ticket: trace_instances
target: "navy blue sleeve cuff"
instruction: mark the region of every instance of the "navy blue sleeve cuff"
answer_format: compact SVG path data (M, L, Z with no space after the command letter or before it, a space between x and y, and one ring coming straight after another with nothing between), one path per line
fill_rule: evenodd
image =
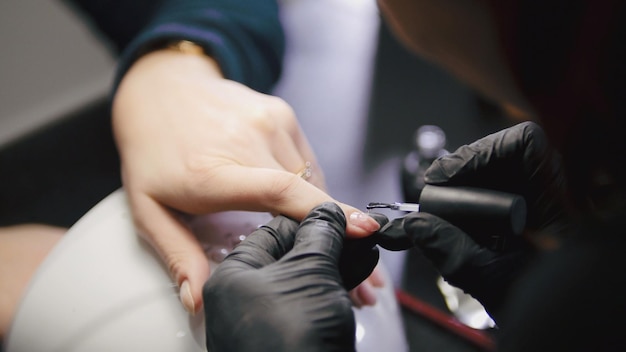
M284 36L278 15L278 6L275 0L213 0L209 1L187 0L172 0L166 2L157 12L155 17L125 49L120 57L113 88L114 93L124 75L135 61L144 53L174 40L188 40L202 46L218 63L226 78L237 81L261 92L268 92L280 76L284 45Z

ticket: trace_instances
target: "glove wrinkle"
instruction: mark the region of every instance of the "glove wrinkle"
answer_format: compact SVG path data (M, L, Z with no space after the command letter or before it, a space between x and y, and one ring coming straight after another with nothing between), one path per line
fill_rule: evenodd
M332 226L336 226L338 228L346 228L346 219L344 214L340 207L336 203L330 202L324 202L317 207L312 210L303 221L303 223L310 219L321 220Z
M376 233L370 236L362 238L348 238L344 239L342 252L338 262L341 281L345 289L350 291L362 282L371 274L378 263L380 254L377 245ZM388 218L383 214L371 212L369 215L377 221L382 227L389 222Z
M422 213L414 213L405 217L404 226L404 230L411 238L414 244L423 251L424 255L435 265L443 276L446 276L454 274L466 265L476 253L480 253L480 247L475 244L469 237L456 235L460 230L449 223L441 220L437 217L430 214Z
M415 245L449 283L459 288L479 301L496 321L510 287L526 264L527 253L523 251L517 251L510 253L501 253L492 251L479 245L469 236L460 229L446 221L434 215L426 213L412 213L404 217L403 221L396 221L395 225L402 223L403 229Z
M328 203L316 207L299 226L293 221L280 216L261 227L238 246L217 268L206 284L203 291L207 348L211 351L257 351L290 352L355 351L355 323L350 297L343 287L337 264L342 251L345 228L345 219L342 211L336 204Z
M267 224L261 226L251 234L227 256L234 261L232 265L236 262L240 263L244 266L258 269L279 259L293 247L295 238L295 233L298 223L284 216L277 216Z
M399 251L408 249L413 247L414 245L404 229L404 222L406 218L402 217L403 218L396 218L382 226L376 233L371 236L372 240L385 249L393 251Z
M528 207L525 236L506 237L507 245L497 249L484 247L479 240L480 233L466 232L447 221L429 213L411 213L400 219L396 219L380 230L379 241L384 248L391 248L406 234L410 243L420 250L433 264L447 281L479 300L493 318L500 324L500 316L504 303L536 252L533 243L540 243L533 234L549 233L558 236L570 233L576 227L571 215L566 190L566 176L561 163L561 157L549 144L545 134L538 124L527 121L487 136L473 143L459 147L455 152L445 155L434 161L425 173L425 183L436 185L474 187L519 194L524 198Z

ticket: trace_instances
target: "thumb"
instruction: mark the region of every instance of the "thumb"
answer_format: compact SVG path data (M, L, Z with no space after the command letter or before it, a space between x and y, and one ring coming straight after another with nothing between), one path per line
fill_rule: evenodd
M396 223L396 226L401 225L409 238L415 246L422 250L425 256L431 261L444 277L453 275L464 268L467 263L472 261L474 257L483 255L483 249L474 242L474 240L457 227L446 221L434 215L420 212L414 212L404 217L401 222Z
M330 202L325 202L314 208L309 214L301 223L296 233L295 243L293 249L280 261L292 261L298 263L304 263L308 266L313 267L320 267L332 268L338 275L338 265L342 250L345 233L346 220L343 212L337 204Z
M480 301L494 319L497 320L509 289L526 265L527 258L523 251L518 251L507 253L497 253L480 246L468 235L453 225L442 219L427 213L413 213L406 217L404 223L404 228L408 235L434 265L448 282L464 291Z
M377 237L374 235L362 238L346 238L343 243L343 247L341 257L339 263L339 269L342 279L344 287L349 291L354 288L370 276L378 263L380 254L376 244ZM376 213L368 213L373 218L382 226L390 222L384 214Z
M209 262L200 244L191 231L178 220L172 212L147 195L143 194L129 194L129 198L135 219L135 223L140 235L154 248L168 269L172 278L178 286L180 299L184 307L189 313L194 314L201 310L203 304L202 299L202 288L210 273Z

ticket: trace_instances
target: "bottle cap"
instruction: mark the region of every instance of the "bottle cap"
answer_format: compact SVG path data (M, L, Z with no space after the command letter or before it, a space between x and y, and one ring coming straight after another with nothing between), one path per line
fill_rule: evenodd
M422 156L428 158L435 158L439 156L446 143L446 135L440 127L433 125L422 125L416 132L415 137L415 141L417 149Z

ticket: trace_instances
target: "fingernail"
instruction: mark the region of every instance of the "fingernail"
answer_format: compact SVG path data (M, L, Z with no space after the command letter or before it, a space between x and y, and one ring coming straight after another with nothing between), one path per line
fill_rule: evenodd
M385 283L385 280L382 274L378 268L377 266L373 271L368 278L368 282L374 287L379 288L384 287Z
M356 211L351 213L349 217L349 223L366 231L371 232L377 231L380 227L377 221L368 215L361 212Z
M191 292L189 283L186 279L181 285L180 287L179 294L180 299L186 311L193 315L194 313L195 315L195 306L193 298Z
M359 294L360 300L362 304L368 306L372 306L376 304L377 300L376 292L373 286L371 286L367 281L363 281L358 288L359 290Z
M358 292L359 287L357 286L356 288L351 291L350 291L349 295L354 307L359 309L363 307L363 304L360 299L359 294L359 290Z

